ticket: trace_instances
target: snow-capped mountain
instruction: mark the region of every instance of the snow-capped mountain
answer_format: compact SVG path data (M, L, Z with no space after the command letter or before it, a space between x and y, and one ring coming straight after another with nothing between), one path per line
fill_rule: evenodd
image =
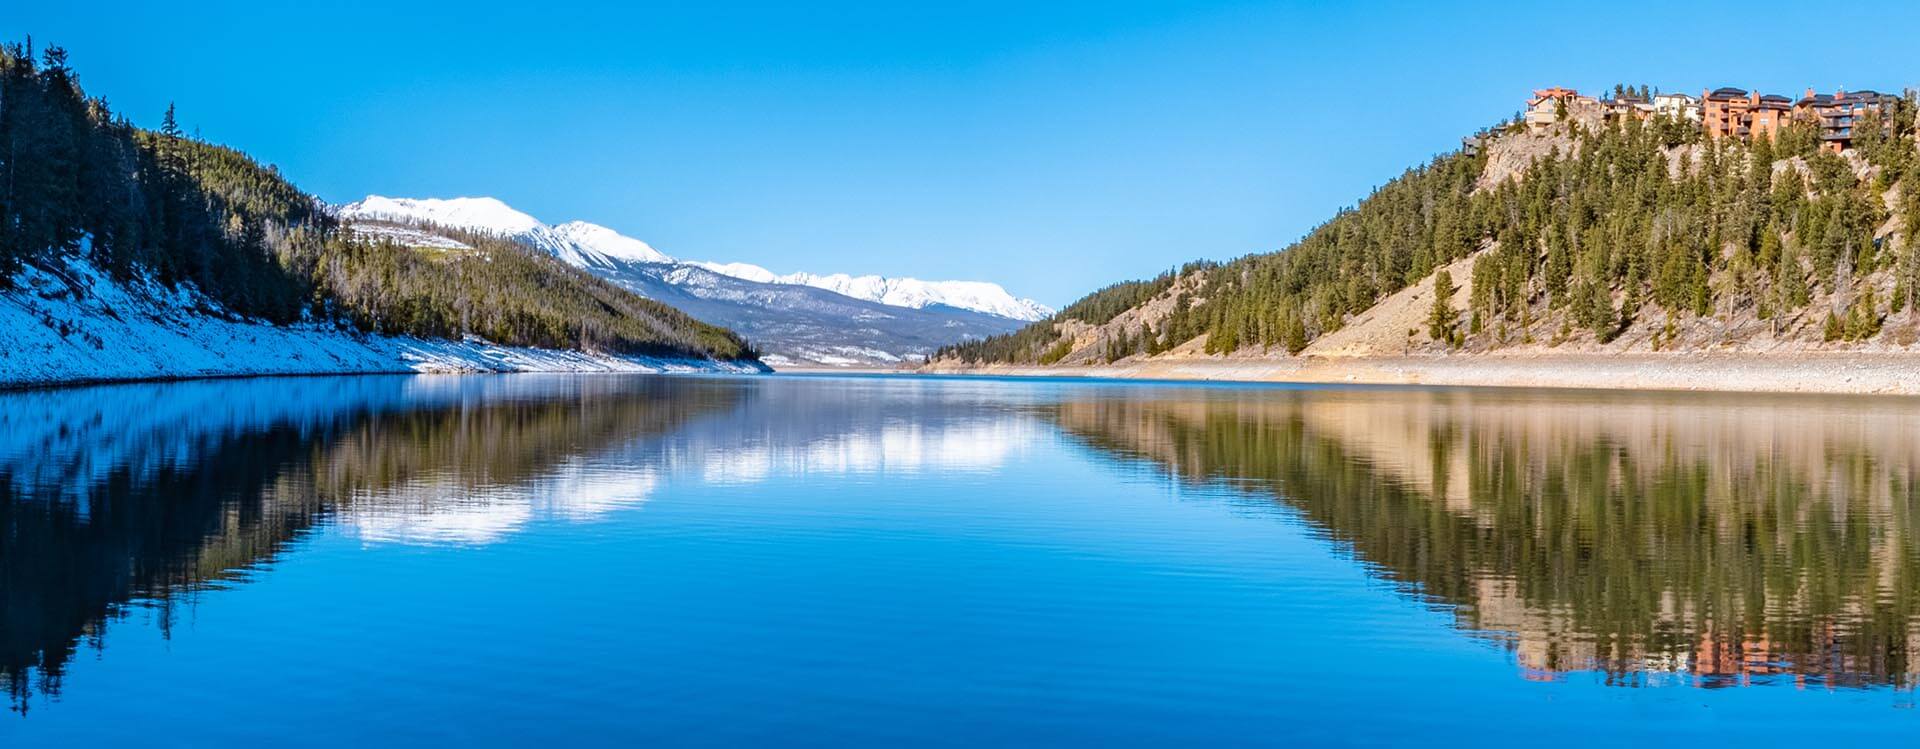
M426 248L466 247L455 234L466 232L501 237L547 253L641 295L673 306L706 322L726 326L746 335L773 365L894 365L910 357L925 356L943 344L1009 332L1053 312L1034 301L1016 298L994 283L974 281L925 282L918 279L796 273L782 276L755 265L680 261L613 229L578 221L550 226L493 198L418 199L371 197L333 209L355 234Z
M511 237L532 235L546 228L541 222L529 215L513 209L497 199L487 197L473 198L431 199L390 198L372 194L363 200L336 207L336 215L349 220L379 220L401 222L421 222Z
M550 226L493 198L414 199L369 196L363 200L336 207L336 215L351 222L391 222L405 224L426 224L494 235L519 241L550 253L571 265L584 268L609 267L616 261L651 263L674 263L674 259L655 250L644 242L626 237L608 228L580 221ZM376 234L381 230L370 229L361 233Z
M1014 297L998 284L978 281L925 281L913 278L892 278L875 275L854 276L843 273L821 275L803 272L780 275L760 266L744 263L720 263L699 262L695 264L721 274L764 283L803 285L830 290L851 297L899 307L924 308L933 305L942 305L1026 321L1036 321L1052 315L1054 310L1033 300Z
M622 235L609 228L581 221L573 221L552 227L552 233L584 255L615 258L634 262L673 263L674 259L656 250L645 242Z
M612 268L616 261L694 265L724 275L759 283L809 286L884 305L917 309L940 305L1028 322L1048 317L1054 310L1030 299L1017 298L995 283L980 281L929 281L868 275L795 273L780 275L754 264L679 261L641 241L592 223L576 220L551 227L493 198L416 199L369 196L363 200L337 207L336 214L349 221L431 224L511 238L546 251L575 266L586 268Z

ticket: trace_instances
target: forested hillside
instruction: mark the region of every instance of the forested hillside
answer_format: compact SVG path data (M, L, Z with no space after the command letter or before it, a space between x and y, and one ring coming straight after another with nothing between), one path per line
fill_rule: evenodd
M1504 123L1485 135L1480 153L1451 152L1398 177L1284 250L1185 269L1179 275L1103 289L1046 321L1003 337L948 347L937 358L960 363L1101 363L1132 357L1314 353L1313 344L1355 322L1383 318L1382 302L1422 299L1420 324L1384 331L1393 353L1497 350L1524 347L1609 351L1698 349L1746 345L1822 347L1905 346L1915 341L1915 291L1920 288L1920 256L1910 238L1920 215L1920 159L1916 158L1912 96L1894 103L1885 119L1871 115L1857 127L1854 147L1842 154L1821 149L1811 125L1787 125L1774 140L1707 139L1697 125L1658 117L1650 122L1564 123L1547 132L1529 132L1518 123ZM1117 315L1105 307L1148 288L1156 301Z
M207 312L284 323L347 324L362 331L444 338L475 336L500 344L631 354L752 358L753 352L739 336L628 292L512 242L475 237L476 253L440 253L361 239L341 230L319 201L239 151L185 136L170 107L160 131L138 129L101 99L85 96L63 50L49 47L37 59L29 43L0 47L0 290L29 265L55 273L60 260L78 257L120 279L153 278L169 287L195 289L223 308Z

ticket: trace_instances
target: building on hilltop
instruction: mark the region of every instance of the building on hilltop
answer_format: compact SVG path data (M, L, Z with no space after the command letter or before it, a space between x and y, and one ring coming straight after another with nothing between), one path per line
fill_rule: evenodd
M1697 123L1702 121L1701 103L1698 98L1683 93L1661 93L1654 96L1651 105L1655 115L1667 117L1677 120L1691 121Z
M1788 123L1791 117L1792 100L1785 96L1768 94L1759 96L1750 115L1749 122L1750 137L1765 137L1771 140L1777 136L1779 129Z
M1774 137L1791 115L1792 101L1783 96L1762 94L1732 87L1724 87L1703 93L1701 98L1703 126L1707 135L1714 138L1733 137L1745 139L1757 136Z
M1634 94L1619 94L1612 99L1601 102L1605 116L1610 119L1621 120L1648 121L1656 114L1652 103Z
M1591 97L1581 95L1573 89L1556 86L1534 91L1524 114L1524 120L1529 128L1538 129L1550 126L1559 122L1562 116L1574 116L1601 110L1599 102Z
M1858 126L1870 115L1878 116L1883 131L1891 132L1891 119L1898 97L1867 90L1818 95L1810 87L1800 100L1733 87L1723 87L1703 92L1698 98L1682 93L1660 93L1648 98L1618 86L1612 98L1603 100L1581 95L1572 88L1556 87L1534 90L1522 117L1528 128L1536 131L1569 120L1594 128L1606 122L1647 121L1657 117L1696 123L1709 138L1778 138L1782 129L1797 121L1815 127L1822 147L1838 153L1852 147ZM1478 145L1462 143L1469 153Z
M1749 94L1746 90L1732 87L1724 87L1701 94L1703 126L1707 135L1714 138L1740 136L1746 135L1746 117L1749 105Z
M1839 152L1851 147L1856 128L1868 114L1885 115L1891 102L1889 97L1870 90L1849 92L1842 89L1831 95L1818 94L1808 87L1804 97L1794 104L1793 113L1796 118L1817 126L1822 147L1835 152Z

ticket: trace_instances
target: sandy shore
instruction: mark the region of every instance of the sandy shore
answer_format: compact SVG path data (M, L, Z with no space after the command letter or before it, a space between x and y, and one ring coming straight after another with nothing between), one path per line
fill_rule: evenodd
M1802 393L1920 394L1920 353L1845 353L1747 354L1492 354L1374 357L1311 357L1223 359L1217 358L1166 359L1087 367L935 367L927 373L1027 376L1066 376L1221 381L1432 385Z

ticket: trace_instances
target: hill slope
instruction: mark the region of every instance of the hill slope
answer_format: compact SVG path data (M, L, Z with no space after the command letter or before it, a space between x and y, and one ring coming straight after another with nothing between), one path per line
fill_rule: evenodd
M1812 128L1793 125L1772 141L1705 140L1694 126L1672 121L1563 126L1539 133L1506 126L1486 137L1482 153L1450 153L1394 179L1285 250L1185 268L1156 280L1111 286L1016 334L943 348L933 366L948 368L1402 356L1454 354L1621 354L1917 351L1920 256L1911 238L1920 215L1920 153L1914 138L1914 105L1910 99L1896 104L1890 117L1861 124L1855 148L1839 155L1820 149ZM1448 304L1435 306L1435 285L1451 285Z

